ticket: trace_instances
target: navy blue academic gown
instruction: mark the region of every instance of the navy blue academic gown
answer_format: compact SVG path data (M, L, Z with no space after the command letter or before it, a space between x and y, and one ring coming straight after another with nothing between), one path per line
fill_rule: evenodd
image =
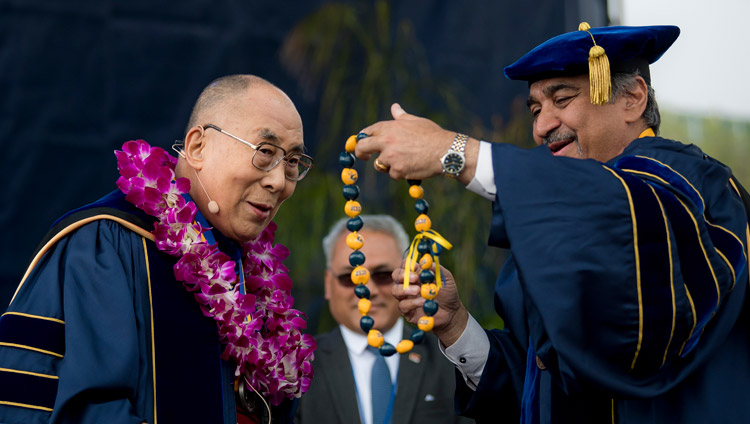
M203 315L193 296L174 277L172 268L176 259L158 251L150 236L154 220L127 202L118 190L95 202L60 219L46 238L63 235L43 242L40 256L17 291L7 311L0 319L0 422L5 423L208 423L237 423L233 388L234 368L232 363L219 360L222 350L215 321ZM236 260L241 253L237 246L214 230L220 249ZM282 422L291 422L291 401L273 412Z
M595 161L553 157L546 148L523 150L504 144L492 145L497 194L494 204L490 244L511 249L511 256L500 272L495 291L495 307L507 325L504 330L486 331L492 348L476 391L472 391L458 377L456 402L458 410L483 422L562 423L750 423L750 324L748 320L747 216L737 191L730 182L731 170L692 147L654 136L635 140L621 155L605 165Z

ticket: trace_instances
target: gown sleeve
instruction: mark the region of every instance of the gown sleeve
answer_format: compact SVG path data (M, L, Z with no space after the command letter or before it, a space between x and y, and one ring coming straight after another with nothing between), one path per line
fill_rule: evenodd
M137 286L146 271L143 241L140 237L111 221L97 221L85 225L56 243L42 258L20 287L0 325L0 368L7 371L0 375L0 386L7 387L6 382L14 382L14 393L5 393L0 403L0 421L10 423L140 423L147 421L146 412L154 403L145 392L153 393L147 368L147 324L143 319L149 312L143 305L144 295ZM31 387L44 390L26 390Z
M693 147L651 138L634 141L624 154L609 163L555 157L545 148L522 150L508 144L493 144L493 163L497 193L493 208L490 244L511 248L512 259L498 278L496 307L510 328L502 332L490 332L491 352L477 391L462 397L467 406L480 399L497 399L512 386L518 399L524 386L510 377L513 367L527 367L526 350L529 343L554 382L565 394L593 390L613 396L654 397L680 384L722 344L742 313L748 284L745 231L747 223L741 200L729 183L730 170ZM519 352L510 352L513 344Z

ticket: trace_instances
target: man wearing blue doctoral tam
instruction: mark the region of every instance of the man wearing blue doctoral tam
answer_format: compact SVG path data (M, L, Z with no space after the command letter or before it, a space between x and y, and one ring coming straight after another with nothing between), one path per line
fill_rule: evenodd
M650 77L648 65L657 61L679 36L680 30L675 26L649 26L647 27L609 27L575 31L555 37L538 46L511 65L505 68L505 76L513 80L535 81L549 77L564 75L578 75L588 73L588 60L590 49L593 45L592 37L598 46L606 46L606 52L615 72L632 72L637 70L649 85Z
M495 308L506 324L505 330L483 330L462 305L449 274L440 296L434 329L445 354L458 367L456 410L481 422L564 423L750 423L750 354L747 251L749 196L733 177L730 169L693 146L658 137L660 116L647 70L676 40L680 30L672 26L590 28L585 22L577 31L548 40L505 69L507 78L529 82L528 108L534 117L533 135L538 147L527 151L505 143L490 143L445 130L429 120L408 114L396 103L391 108L394 120L379 122L361 130L371 136L359 141L355 154L364 160L375 154L392 178L423 179L444 174L494 203L489 244L510 248L511 256L501 268L495 289ZM418 287L394 287L403 314L412 322L422 315Z

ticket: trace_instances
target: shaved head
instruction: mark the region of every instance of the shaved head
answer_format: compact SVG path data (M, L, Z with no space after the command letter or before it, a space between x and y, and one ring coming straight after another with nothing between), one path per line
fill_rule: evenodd
M194 106L188 123L186 128L186 132L196 125L200 125L204 124L205 117L216 115L218 108L225 108L227 104L246 94L249 88L256 85L263 85L279 89L276 86L264 79L253 75L238 75L240 74L221 77L213 81L203 90Z

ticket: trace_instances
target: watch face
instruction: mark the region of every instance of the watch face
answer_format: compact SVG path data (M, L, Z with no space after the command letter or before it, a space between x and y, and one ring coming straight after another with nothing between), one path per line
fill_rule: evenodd
M443 161L443 166L444 172L451 174L457 174L463 169L464 165L464 158L460 154L454 153L448 153L445 157Z

